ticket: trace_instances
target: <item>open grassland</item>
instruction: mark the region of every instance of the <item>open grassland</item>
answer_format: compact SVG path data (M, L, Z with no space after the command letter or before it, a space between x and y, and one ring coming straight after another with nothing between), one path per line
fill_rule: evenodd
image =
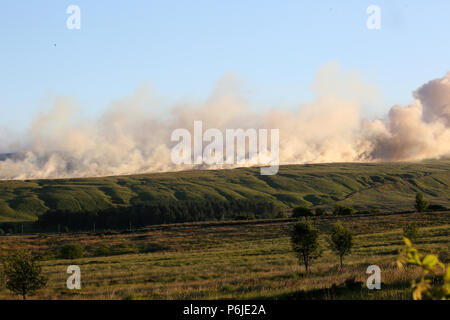
M195 223L155 226L132 232L112 233L49 234L0 237L0 254L4 255L17 249L29 249L39 252L43 257L44 272L49 278L49 286L30 298L39 299L260 299L407 299L411 298L410 282L420 276L419 270L410 267L401 272L393 263L396 259L398 251L402 246L402 227L411 222L420 224L420 237L415 244L421 251L439 254L448 260L450 249L450 212L434 213L380 214L338 217L328 216L310 218L324 235L338 219L355 234L355 246L351 255L346 257L344 269L339 271L337 258L327 248L320 259L314 262L311 274L305 275L291 249L289 235L294 219L286 219L228 222ZM361 287L354 288L343 285L346 279L353 278L364 283L368 276L365 272L367 267L373 264L379 265L382 270L382 290L371 290ZM59 248L68 243L76 243L85 247L86 257L70 261L58 258ZM79 292L66 289L66 268L72 264L80 265L82 275L82 288ZM17 298L1 287L0 300ZM322 240L325 248L325 235Z
M412 209L413 200L416 192L421 191L432 203L447 206L450 202L450 160L435 160L416 163L355 163L333 164L295 165L281 166L278 174L273 176L261 176L258 168L243 168L228 170L192 171L97 178L18 181L0 181L0 221L29 221L36 220L37 216L49 209L76 211L88 211L104 209L113 206L126 206L144 202L171 200L199 200L203 199L218 200L260 198L271 201L281 208L286 208L301 205L332 207L336 204L349 205L363 209L379 207L383 210L399 211Z

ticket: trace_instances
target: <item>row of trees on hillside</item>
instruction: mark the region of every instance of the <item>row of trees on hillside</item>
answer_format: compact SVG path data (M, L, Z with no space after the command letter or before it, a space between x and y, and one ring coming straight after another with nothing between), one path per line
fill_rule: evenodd
M151 225L203 221L242 220L269 218L288 218L287 213L279 209L274 203L261 198L231 200L225 201L212 200L194 201L173 201L143 202L127 206L118 206L96 211L49 210L38 218L38 222L31 228L42 231L52 231L63 232L112 229L133 229ZM357 211L350 206L336 205L333 210L329 212L324 208L317 208L313 209L302 206L294 208L292 212L292 217L322 216L331 214L335 216L344 216L356 214L375 214L381 211L377 208ZM431 204L425 199L422 193L417 193L414 205L417 212L432 211L441 211L447 209L441 205ZM23 232L23 224L11 223L0 223L0 235Z
M62 228L70 228L70 231L77 231L97 229L121 229L136 228L158 224L204 221L215 221L233 219L272 218L277 216L279 209L271 202L259 199L232 200L226 201L188 201L151 203L135 205L127 207L115 207L95 212L93 211L75 212L63 210L56 210L48 211L40 216L37 223L41 230L56 230Z

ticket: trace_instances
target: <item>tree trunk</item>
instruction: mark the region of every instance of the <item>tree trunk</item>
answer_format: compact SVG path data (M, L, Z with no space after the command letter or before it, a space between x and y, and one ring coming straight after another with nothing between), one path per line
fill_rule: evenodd
M308 264L308 260L305 254L304 255L304 262L306 273L309 273Z
M343 256L340 256L340 268L342 271L343 265Z

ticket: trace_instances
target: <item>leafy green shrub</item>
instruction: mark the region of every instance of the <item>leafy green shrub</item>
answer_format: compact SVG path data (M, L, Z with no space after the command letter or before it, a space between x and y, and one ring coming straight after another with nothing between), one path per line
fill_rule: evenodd
M336 205L333 212L333 215L351 215L355 213L355 210L351 207L346 206L342 206Z
M446 300L450 298L450 265L446 265L440 261L437 256L430 254L424 257L413 247L411 242L408 238L404 238L406 246L400 253L397 264L400 269L409 264L418 266L422 268L424 274L419 282L414 281L412 282L413 294L413 300L422 300L423 298L435 300ZM443 271L442 284L436 284L431 280L439 276L439 271Z
M60 258L65 259L78 259L83 257L84 255L84 249L81 245L75 244L68 244L63 246L60 250Z
M4 230L0 228L0 236L5 234Z
M292 217L296 217L294 218L300 217L311 216L313 215L311 209L308 208L303 206L301 206L293 209Z

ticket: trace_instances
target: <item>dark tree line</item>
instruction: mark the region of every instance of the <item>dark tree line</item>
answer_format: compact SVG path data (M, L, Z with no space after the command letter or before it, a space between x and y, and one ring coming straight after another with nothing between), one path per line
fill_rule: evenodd
M65 230L76 231L91 230L95 227L97 230L106 229L127 229L131 226L135 228L158 224L204 221L239 219L243 217L252 218L274 218L278 212L278 208L271 202L258 199L246 199L244 200L214 201L180 201L139 204L130 206L112 207L104 210L92 212L74 212L63 210L49 210L39 217L37 224L39 229L47 231L54 230Z

